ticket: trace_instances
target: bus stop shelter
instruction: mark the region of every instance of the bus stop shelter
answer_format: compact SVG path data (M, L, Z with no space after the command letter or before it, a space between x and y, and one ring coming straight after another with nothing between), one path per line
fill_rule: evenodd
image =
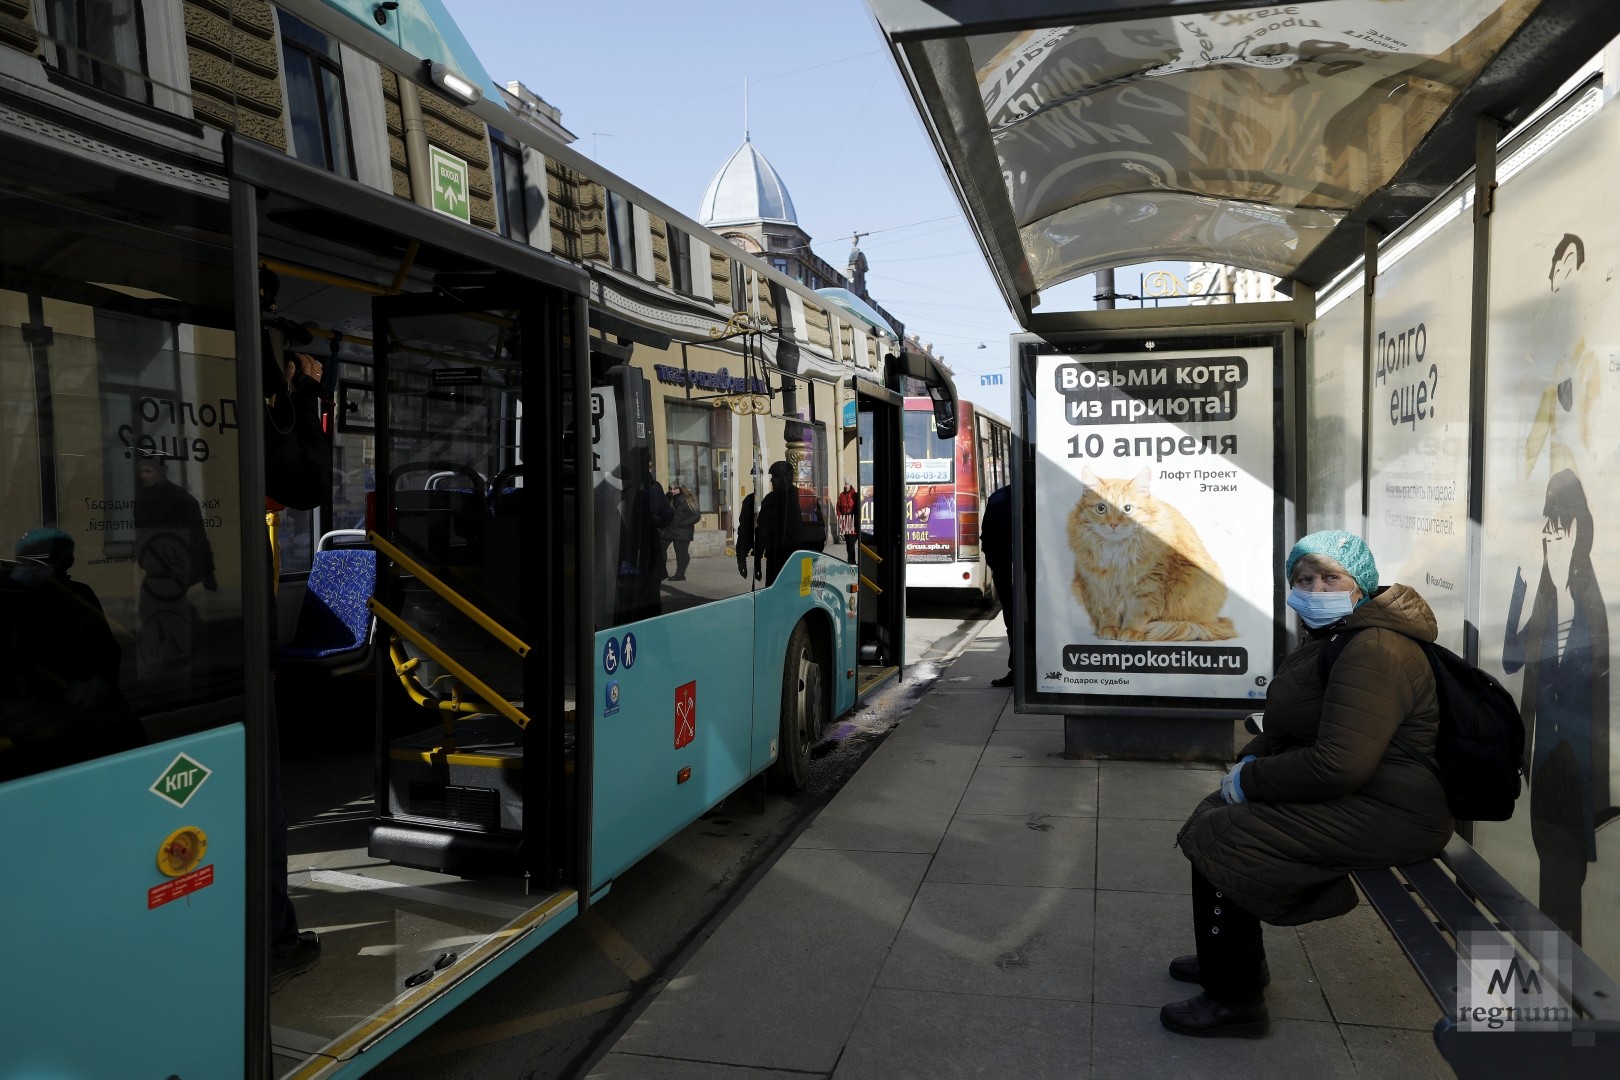
M1472 175L1474 219L1470 404L1477 417L1483 388L1491 213L1499 146L1620 30L1620 9L1602 0L1320 0L1282 6L1239 0L872 0L871 8L1005 301L1026 332L1012 343L1013 410L1021 439L1015 476L1019 585L1017 703L1022 710L1066 713L1066 748L1072 756L1227 758L1233 721L1255 708L1285 644L1280 562L1287 543L1311 525L1299 509L1306 463L1301 358L1319 293L1359 276L1369 325L1380 243ZM1183 617L1144 628L1130 611L1111 611L1081 580L1107 576L1082 553L1085 516L1103 505L1173 506L1159 526L1189 558ZM1277 303L1092 311L1050 311L1041 294L1089 273L1168 260L1243 267L1280 278ZM1480 483L1468 484L1468 544L1479 527ZM1472 424L1468 459L1479 462L1484 424Z

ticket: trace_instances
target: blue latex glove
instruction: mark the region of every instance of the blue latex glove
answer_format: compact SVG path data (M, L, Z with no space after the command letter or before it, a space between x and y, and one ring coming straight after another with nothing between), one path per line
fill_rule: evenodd
M1220 792L1225 802L1229 804L1242 803L1247 801L1241 787L1240 777L1241 771L1248 762L1256 760L1256 755L1244 755L1241 760L1234 764L1220 782Z

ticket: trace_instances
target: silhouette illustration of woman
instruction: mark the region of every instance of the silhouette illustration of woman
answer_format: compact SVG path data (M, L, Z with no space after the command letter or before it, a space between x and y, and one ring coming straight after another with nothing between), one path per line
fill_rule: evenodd
M1551 477L1545 499L1542 544L1543 563L1528 622L1520 622L1527 584L1517 570L1506 621L1502 668L1510 674L1524 668L1520 707L1527 735L1531 833L1539 859L1539 907L1578 943L1581 939L1581 894L1589 862L1596 861L1596 827L1611 817L1609 782L1609 653L1606 611L1591 560L1593 520L1582 485L1573 471L1564 468Z

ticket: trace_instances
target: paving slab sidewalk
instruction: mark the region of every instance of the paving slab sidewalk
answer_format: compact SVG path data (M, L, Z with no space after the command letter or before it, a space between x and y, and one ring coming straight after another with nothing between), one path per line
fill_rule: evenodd
M988 686L1005 669L1006 643L1000 620L992 620L961 652L889 737L593 1065L589 1080L880 1080L994 1077L1012 1080L1155 1077L1267 1080L1451 1077L1431 1040L1434 1004L1378 919L1365 904L1342 919L1295 929L1266 927L1273 1031L1261 1040L1199 1040L1173 1035L1159 1026L1157 1008L1194 991L1164 973L1170 957L1192 951L1188 864L1172 843L1179 823L1221 775L1215 766L1066 760L1061 718L1013 713L1011 691Z

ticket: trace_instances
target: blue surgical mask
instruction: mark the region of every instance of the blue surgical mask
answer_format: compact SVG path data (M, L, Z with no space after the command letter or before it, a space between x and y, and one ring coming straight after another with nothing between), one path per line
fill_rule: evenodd
M1296 587L1291 589L1287 601L1288 606L1298 614L1302 622L1312 629L1323 627L1335 622L1352 612L1354 606L1349 592L1313 592Z

